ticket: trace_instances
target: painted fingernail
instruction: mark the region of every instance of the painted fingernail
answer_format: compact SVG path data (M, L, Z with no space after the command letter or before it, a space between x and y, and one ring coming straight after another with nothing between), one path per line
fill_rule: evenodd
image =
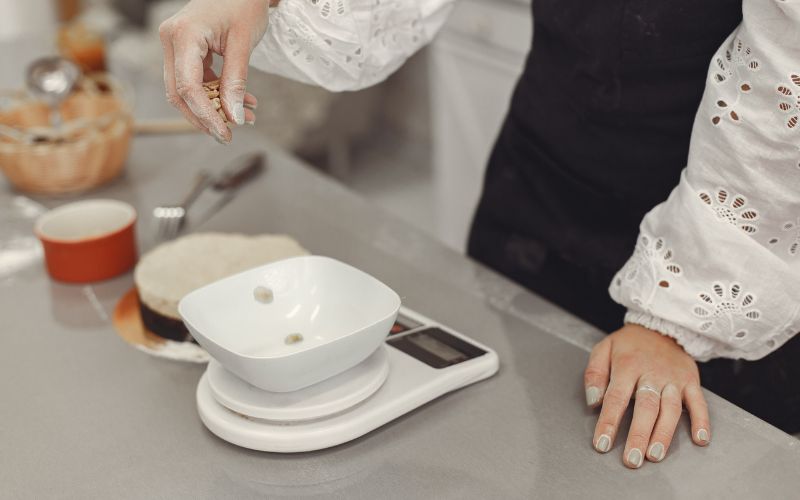
M651 459L659 463L664 457L664 453L665 449L663 443L657 442L650 446L648 453Z
M240 100L235 103L233 107L233 116L234 122L238 125L244 124L245 120L243 102Z
M703 428L702 428L697 431L696 436L698 441L705 443L709 442L709 435L707 430Z
M252 110L256 110L257 108L257 104L245 103L243 105L244 108Z
M249 125L254 125L255 123L255 119L251 120L248 120L244 122Z
M221 135L214 131L212 131L211 134L213 138L214 138L216 142L222 145L227 145L230 143L224 139Z
M629 464L636 468L642 467L643 460L643 456L641 450L634 448L629 451L627 458Z
M611 443L610 436L606 435L607 434L602 434L598 439L595 446L596 450L602 453L607 453L610 449Z
M599 401L600 397L600 392L599 388L592 386L585 388L586 402L588 406L592 406L596 405Z

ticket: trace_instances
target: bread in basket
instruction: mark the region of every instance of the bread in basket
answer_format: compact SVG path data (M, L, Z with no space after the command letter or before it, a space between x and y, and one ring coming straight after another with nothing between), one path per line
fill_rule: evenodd
M132 133L132 122L129 100L123 88L109 76L101 73L83 77L76 89L61 105L62 125L56 128L50 126L50 110L48 106L21 93L10 94L0 99L0 169L15 188L24 192L44 194L67 193L85 191L110 181L122 172L128 152Z

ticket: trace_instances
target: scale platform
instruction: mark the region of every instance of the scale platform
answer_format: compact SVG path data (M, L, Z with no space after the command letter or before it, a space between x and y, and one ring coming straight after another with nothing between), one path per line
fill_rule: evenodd
M217 436L236 445L254 450L285 453L312 451L332 447L355 439L447 393L487 378L497 372L499 364L497 354L487 347L432 320L402 307L398 318L383 346L354 368L310 387L295 392L277 393L260 390L246 383L223 368L219 363L212 361L198 384L196 396L199 414L205 426Z

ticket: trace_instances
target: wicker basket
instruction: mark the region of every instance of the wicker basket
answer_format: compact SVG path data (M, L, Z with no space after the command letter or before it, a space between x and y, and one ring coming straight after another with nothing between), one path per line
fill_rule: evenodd
M16 189L30 193L51 194L85 191L103 184L115 178L122 172L129 148L132 131L132 122L128 96L121 86L104 74L83 78L78 89L60 106L64 124L56 129L49 126L49 108L42 103L18 94L6 98L7 103L0 111L0 169Z

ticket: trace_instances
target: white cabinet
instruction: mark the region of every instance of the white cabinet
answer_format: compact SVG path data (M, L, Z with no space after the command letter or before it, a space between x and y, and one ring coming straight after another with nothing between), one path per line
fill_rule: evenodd
M487 159L506 113L513 88L521 72L530 44L532 25L529 3L500 0L460 0L449 21L431 48L430 84L432 109L433 163L438 236L447 245L459 251L464 251L469 227L480 192Z

